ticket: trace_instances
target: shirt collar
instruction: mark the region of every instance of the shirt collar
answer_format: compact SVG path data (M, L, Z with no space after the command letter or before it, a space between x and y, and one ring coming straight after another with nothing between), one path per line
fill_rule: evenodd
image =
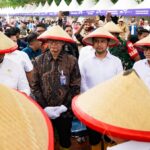
M103 59L110 59L111 57L111 55L109 51L107 49L107 54L105 58ZM94 57L92 58L99 58L97 57L96 56L94 52L92 57Z
M149 64L147 59L145 59L144 62L144 64L148 66L149 68L150 66L150 64Z

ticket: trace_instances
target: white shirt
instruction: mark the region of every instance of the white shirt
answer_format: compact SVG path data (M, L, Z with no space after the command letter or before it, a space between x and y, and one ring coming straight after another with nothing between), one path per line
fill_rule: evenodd
M29 72L33 70L33 63L32 65L31 61L26 53L22 51L17 50L11 53L5 54L5 58L6 57L10 59L20 65L21 65L21 66L25 72Z
M150 150L150 143L149 142L145 142L131 141L127 141L129 142L124 142L124 143L113 146L109 148L108 146L107 150Z
M81 65L83 61L89 56L93 55L95 53L95 49L91 46L86 46L82 48L81 48L79 52L79 56L78 63L80 68L80 63Z
M99 59L99 58L95 56L95 53L84 60L80 66L81 80L81 92L87 91L89 89L111 78L119 73L124 70L123 69L122 64L120 59L112 55L108 52L105 58L103 59Z
M144 60L137 61L134 65L133 67L137 73L147 86L150 90L150 66L147 61L147 59L142 59Z
M0 63L0 83L7 86L20 91L26 93L28 96L30 93L30 89L25 73L22 68L18 64L13 61L9 59L4 57L4 59L2 63Z

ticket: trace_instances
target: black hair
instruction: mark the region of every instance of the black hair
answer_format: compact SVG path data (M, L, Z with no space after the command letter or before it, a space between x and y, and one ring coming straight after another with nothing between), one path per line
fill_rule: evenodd
M148 30L142 27L138 27L137 30L138 35L141 35L143 33L150 33Z
M20 29L16 27L10 27L10 28L5 30L5 35L9 37L14 36L18 33L20 34Z
M34 33L29 34L26 39L26 40L29 44L35 40L37 40L38 34L33 32Z
M18 32L20 35L20 29L18 27L14 27L14 29L17 35Z
M37 27L41 27L45 29L46 30L47 29L46 24L42 23L40 23L36 25L36 29Z
M13 27L10 28L5 30L5 35L8 37L15 36L16 34L16 33Z
M72 30L72 26L70 25L66 25L63 27L64 31L67 27L70 27Z

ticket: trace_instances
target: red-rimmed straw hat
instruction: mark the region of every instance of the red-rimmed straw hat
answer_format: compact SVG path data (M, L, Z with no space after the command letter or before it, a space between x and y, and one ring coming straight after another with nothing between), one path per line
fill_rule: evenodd
M0 122L0 149L3 150L34 150L54 150L54 146L53 131L52 126L46 114L43 110L35 101L31 100L31 98L27 97L21 93L19 93L19 92L2 85L0 85L0 115L1 113Z
M108 31L111 33L122 33L122 31L115 23L111 21L111 22L106 23L103 27Z
M11 52L15 51L18 47L16 43L15 43L9 38L1 32L0 33L0 44L1 42L0 47L0 54L10 53Z
M67 33L58 25L56 26L51 27L43 33L38 37L38 40L42 40L40 41L45 40L57 40L67 42L72 43L76 42L67 34L69 33Z
M150 47L150 33L148 36L138 41L133 45L136 47L142 47L140 48L145 47Z
M93 38L104 38L109 39L109 46L112 47L118 44L118 39L115 37L110 33L103 27L100 27L98 28L94 31L89 34L85 37L84 36L83 42L87 45L93 45Z
M150 112L150 91L141 79L137 76L134 71L127 75L120 74L105 82L93 88L73 99L72 108L75 115L85 124L91 128L102 133L107 135L111 137L115 137L121 139L130 140L145 141L150 142L150 118L149 120Z

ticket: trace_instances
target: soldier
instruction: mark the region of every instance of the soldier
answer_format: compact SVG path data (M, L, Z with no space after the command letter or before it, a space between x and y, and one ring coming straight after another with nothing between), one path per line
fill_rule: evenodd
M120 33L122 33L121 29L115 24L113 22L109 22L105 25L104 26L105 30L106 29L111 33L119 40L119 44L118 45L111 48L109 48L110 53L117 57L121 59L123 66L124 70L131 69L133 66L134 61L139 60L137 57L139 57L137 50L132 47L128 48L127 43L126 41L121 39L119 36ZM134 59L132 59L133 57L134 54Z

